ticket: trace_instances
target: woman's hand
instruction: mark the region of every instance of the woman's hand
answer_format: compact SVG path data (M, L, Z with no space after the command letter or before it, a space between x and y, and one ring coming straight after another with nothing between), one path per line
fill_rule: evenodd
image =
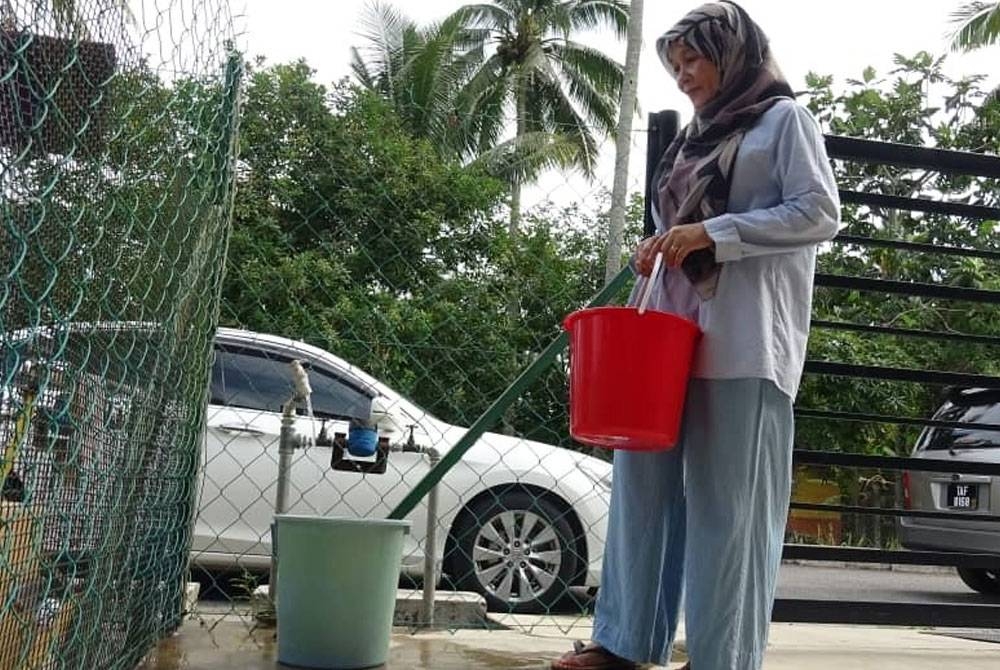
M708 235L702 223L676 225L665 233L647 238L641 242L637 250L636 259L637 268L640 274L647 275L651 273L657 252L663 252L664 260L668 267L679 267L691 252L714 247L714 242Z
M640 275L647 276L651 274L657 251L656 247L662 235L654 235L641 241L636 252L636 266Z

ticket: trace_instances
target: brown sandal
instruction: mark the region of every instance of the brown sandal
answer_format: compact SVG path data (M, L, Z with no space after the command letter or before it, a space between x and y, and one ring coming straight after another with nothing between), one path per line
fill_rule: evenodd
M575 641L573 651L567 653L551 663L551 670L637 670L640 666L633 662L615 655L599 645L594 644L586 645L580 641Z

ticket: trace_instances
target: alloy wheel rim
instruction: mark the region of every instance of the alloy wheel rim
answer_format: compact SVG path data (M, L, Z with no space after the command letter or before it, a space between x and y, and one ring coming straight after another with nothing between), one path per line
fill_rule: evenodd
M476 536L473 547L473 560L476 578L485 590L500 600L513 604L535 600L547 592L556 583L562 563L563 546L553 524L540 515L524 510L508 510L495 515L482 525Z

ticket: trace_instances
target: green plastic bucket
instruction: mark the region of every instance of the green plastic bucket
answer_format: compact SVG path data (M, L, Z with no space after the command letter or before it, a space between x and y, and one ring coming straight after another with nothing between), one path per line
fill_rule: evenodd
M388 656L404 538L409 532L410 521L345 519L298 515L276 515L276 533L278 566L277 618L278 622L278 661L286 665L327 670L351 670L382 665Z

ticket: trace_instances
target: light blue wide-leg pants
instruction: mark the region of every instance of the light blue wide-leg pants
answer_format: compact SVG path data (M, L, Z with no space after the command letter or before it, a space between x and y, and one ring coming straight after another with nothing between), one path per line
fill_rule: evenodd
M761 667L775 591L790 495L793 434L792 401L770 381L761 379L692 380L689 387L681 438L673 450L661 452L615 452L610 518L593 634L594 641L617 655L637 662L667 664L678 621L681 596L684 591L686 644L693 670L757 670Z

